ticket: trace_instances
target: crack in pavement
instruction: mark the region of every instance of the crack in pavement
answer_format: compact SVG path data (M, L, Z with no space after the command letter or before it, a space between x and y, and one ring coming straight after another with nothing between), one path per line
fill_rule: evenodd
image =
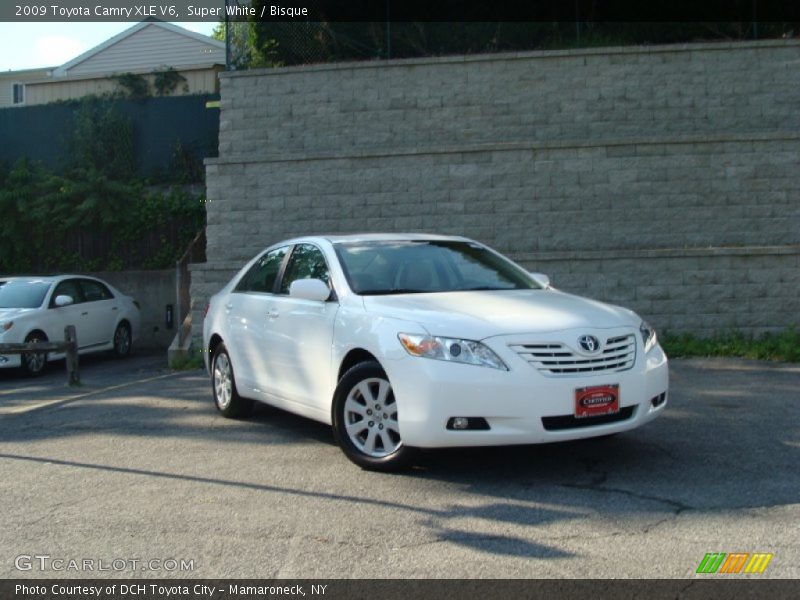
M603 493L621 494L635 499L661 503L670 507L675 512L672 516L657 523L652 527L658 526L663 521L668 521L675 517L688 510L696 510L695 508L678 500L670 498L642 493L622 488L610 487L604 486L608 479L608 470L598 468L602 461L598 459L587 458L582 460L587 472L592 478L588 483L562 483L558 485L561 487L575 489L581 489Z

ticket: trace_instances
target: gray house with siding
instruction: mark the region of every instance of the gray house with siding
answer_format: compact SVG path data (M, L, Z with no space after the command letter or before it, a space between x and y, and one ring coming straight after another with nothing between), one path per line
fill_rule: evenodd
M118 84L112 76L124 73L138 74L153 82L155 72L172 67L186 80L174 90L173 95L217 93L218 89L217 75L225 66L225 44L217 40L165 22L149 20L137 24L64 64L53 68L6 72L0 75L0 107L28 106L118 91Z

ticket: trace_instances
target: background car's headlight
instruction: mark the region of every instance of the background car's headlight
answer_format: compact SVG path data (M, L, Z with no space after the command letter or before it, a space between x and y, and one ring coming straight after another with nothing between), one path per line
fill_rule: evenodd
M478 341L425 335L399 333L398 337L403 346L410 355L452 362L482 366L503 370L509 369L498 356L489 348Z
M643 320L640 326L640 331L642 336L644 347L645 352L649 352L655 345L657 340L656 332L654 328L648 323Z

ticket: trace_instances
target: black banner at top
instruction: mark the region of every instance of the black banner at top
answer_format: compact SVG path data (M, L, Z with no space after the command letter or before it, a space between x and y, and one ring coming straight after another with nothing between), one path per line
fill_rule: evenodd
M789 0L443 0L113 0L11 0L0 4L0 20L10 22L58 22L124 21L137 22L148 18L175 22L241 20L272 22L632 22L796 22L800 23L800 2Z

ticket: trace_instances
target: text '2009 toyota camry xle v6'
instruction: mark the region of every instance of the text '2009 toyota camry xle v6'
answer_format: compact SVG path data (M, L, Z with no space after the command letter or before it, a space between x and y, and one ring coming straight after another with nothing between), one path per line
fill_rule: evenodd
M205 317L203 341L217 409L228 418L246 415L255 399L332 425L337 442L352 461L367 469L388 470L407 465L415 448L531 444L603 436L635 428L657 417L667 404L668 365L653 328L630 310L554 290L545 275L533 274L480 243L464 238L427 235L370 235L302 237L276 244L255 257L210 301Z

